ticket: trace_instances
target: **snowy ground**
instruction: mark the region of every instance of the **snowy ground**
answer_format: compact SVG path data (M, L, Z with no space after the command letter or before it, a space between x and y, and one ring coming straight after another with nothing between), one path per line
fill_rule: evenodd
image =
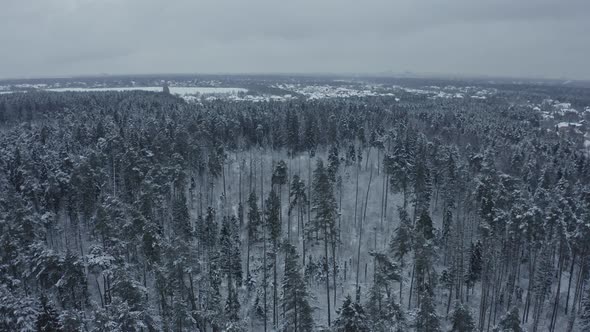
M336 201L341 202L340 236L340 244L336 250L339 262L336 296L336 303L333 303L334 290L330 289L332 321L336 316L336 312L347 295L355 296L356 275L357 267L359 271L359 284L361 288L361 298L364 303L367 299L367 292L373 281L373 259L368 253L373 250L386 250L392 235L399 224L397 208L403 204L402 195L388 193L386 216L381 214L381 201L383 197L385 176L380 162L383 157L374 150L368 155L364 155L359 174L359 188L355 223L356 179L356 167L341 165L342 188L335 188ZM267 175L273 165L281 159L287 162L289 178L296 174L307 184L309 180L308 165L309 157L304 153L291 160L284 152L266 152L254 154L254 181L250 182L248 178L251 152L238 153L230 155L226 171L227 205L220 200L215 203L216 210L237 213L239 198L239 162L246 160L246 168L242 174L242 202L246 201L248 193L252 190L260 197L260 163L264 165L263 173ZM320 281L311 283L312 306L317 308L314 314L315 323L320 327L327 326L327 307L325 283ZM301 255L302 249L296 211L289 217L286 210L288 189L283 187L281 192L283 237L286 238L288 233L287 224L291 224L291 242L296 244ZM435 301L444 331L451 327L447 311L448 291L437 292ZM407 310L411 276L411 264L408 262L403 272L403 308ZM480 303L481 290L478 284L471 292L466 303L475 314ZM308 243L307 256L312 255L315 260L323 258L323 247L321 243ZM567 292L566 281L569 277L569 271L564 271L562 276L561 303L565 303ZM435 227L442 228L441 210L431 210ZM311 160L311 171L315 168L316 161L320 158L326 161L327 151L318 151L316 157ZM265 200L271 187L270 178L265 175L263 183ZM195 218L199 213L199 205L196 192L192 207L192 213ZM438 274L442 271L442 252L434 264ZM519 286L526 291L528 279L524 270ZM217 183L214 196L222 197L223 183ZM363 213L365 198L368 198L365 218L361 229L360 222ZM242 254L246 252L246 243L247 235L242 233ZM566 326L565 317L560 316L556 326ZM244 288L241 293L243 303L248 303L247 293ZM357 260L357 250L359 243L359 234L361 239L361 257ZM475 229L470 228L467 233L473 238L476 233ZM411 320L415 314L415 308L408 312L408 316ZM283 267L280 265L278 280L282 280ZM393 293L395 297L399 297L399 289L395 286ZM503 313L500 309L495 320L496 323ZM545 310L544 315L550 315L552 310ZM252 256L261 254L253 249ZM254 331L260 326L252 325ZM347 262L345 271L343 264ZM412 257L407 257L407 263ZM558 309L563 311L563 305Z

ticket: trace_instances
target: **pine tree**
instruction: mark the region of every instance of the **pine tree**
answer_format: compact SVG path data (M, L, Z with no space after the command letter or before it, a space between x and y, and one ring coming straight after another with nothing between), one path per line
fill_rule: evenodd
M240 305L237 291L232 285L228 285L228 293L226 302L225 307L225 313L227 317L231 322L235 322L239 321L240 317Z
M509 310L507 314L501 318L499 324L492 330L495 332L523 332L523 329L520 324L520 317L518 307L514 307Z
M297 115L294 111L289 110L286 115L287 137L287 145L290 150L290 155L293 156L300 150L299 127L299 120Z
M184 241L188 241L191 237L192 233L192 228L190 222L190 217L184 193L180 193L174 200L173 205L172 214L174 225L173 229L175 234Z
M281 186L287 183L287 165L284 160L280 160L275 167L273 171L272 178L271 180L273 185L277 185Z
M398 207L398 212L400 221L399 226L396 230L389 244L389 250L399 262L400 268L402 272L405 265L404 257L411 251L412 247L412 226L411 221L407 212L403 207ZM399 289L400 297L400 304L402 297L402 292L403 276L400 276L400 291Z
M279 198L277 194L274 190L271 190L268 197L265 202L265 216L269 229L269 233L271 241L278 246L278 241L281 235L280 210L280 203Z
M318 142L317 141L317 126L314 117L309 112L305 118L305 127L303 141L304 148L308 151L310 157L314 157Z
M330 150L328 158L328 164L327 169L328 175L331 181L334 183L336 182L336 177L340 165L339 152L337 147L333 146Z
M230 217L224 217L223 220L220 232L219 242L221 255L220 259L222 272L227 277L228 285L234 283L238 286L241 285L242 274L239 237L237 226L237 220L235 216Z
M369 298L365 305L368 318L370 323L371 331L390 331L399 332L407 330L407 324L403 310L390 293L390 289L388 280L394 280L397 278L388 278L385 273L382 271L375 273L381 276L376 277L374 282L369 291Z
M471 244L470 254L469 267L465 279L468 287L473 287L475 283L481 278L482 269L483 265L482 254L482 243L478 240L475 244Z
M231 251L234 258L231 260L231 264L233 273L234 282L236 282L236 286L239 287L242 285L243 278L242 261L242 256L240 234L240 228L239 223L236 216L232 216L230 220L231 240L232 246Z
M432 220L426 210L422 210L421 214L416 223L415 231L419 234L421 234L427 240L432 240L434 237L434 228Z
M220 271L216 254L213 254L209 268L208 281L209 286L207 292L207 299L205 316L209 324L211 325L214 332L218 332L224 324L224 317L223 302L220 291L221 283L221 278ZM236 303L232 301L231 310L236 310Z
M256 194L253 192L251 192L248 199L248 218L247 231L248 237L247 248L246 277L249 282L251 280L250 267L251 247L260 240L260 234L259 234L262 221L260 211L258 207Z
M59 314L54 308L45 295L41 295L40 302L41 305L39 314L37 319L36 326L38 332L57 332L62 330L62 328L58 318L59 318Z
M374 258L375 262L374 281L374 285L378 291L383 292L390 299L392 290L391 287L393 282L398 282L401 280L400 269L398 265L390 260L388 255L384 253L380 252L370 252L370 255Z
M140 194L139 207L141 215L145 220L143 224L143 229L141 233L141 246L146 258L147 264L151 266L160 261L160 257L162 249L162 227L154 220L152 212L152 197L151 193L143 192Z
M276 325L278 316L278 284L277 280L278 250L279 241L281 234L280 205L280 200L273 188L269 194L269 196L265 203L265 220L269 229L270 239L272 243L272 254L271 252L273 271L273 324Z
M58 289L59 298L63 307L69 309L74 309L81 310L87 304L88 298L87 284L83 261L78 257L68 252L63 259L62 272L62 276L56 285Z
M426 147L421 147L416 159L415 165L413 169L412 182L413 180L414 202L414 213L415 217L418 215L422 215L427 212L430 205L430 201L432 193L432 187L430 170L425 161L429 159L425 156L426 152Z
M94 310L92 320L92 332L131 331L135 331L142 328L146 330L151 331L158 329L158 324L152 318L147 311L139 310L135 310L128 305L128 303L116 298L112 303L105 307ZM64 327L64 331L71 331L66 329Z
M293 209L297 209L298 237L300 232L302 235L303 258L303 262L305 266L305 256L306 252L305 239L306 235L304 217L306 213L306 207L308 203L308 198L306 192L306 187L304 181L297 174L293 176L291 183L290 198L290 204L289 208L288 213L291 214Z
M534 276L534 285L533 289L535 293L535 304L533 314L533 326L532 331L536 332L540 323L544 306L545 298L549 293L554 273L553 263L550 251L551 245L548 245L541 251L539 261L540 259L539 265Z
M328 245L330 241L335 239L336 229L335 223L337 214L337 204L334 196L332 183L323 164L322 160L318 160L316 168L314 172L313 193L312 197L313 203L313 210L315 217L313 227L310 231L314 231L322 234L324 245L324 259L325 257L324 267L326 278L326 282L328 321L328 325L330 325L330 317L331 313L330 304L330 295L328 253Z
M181 295L180 296L182 299L186 290L184 282L187 272L190 274L194 262L192 254L193 250L192 244L193 232L185 196L183 192L173 201L172 212L172 232L173 236L170 245L167 249L169 250L169 261L170 271L176 280L177 290ZM130 276L124 279L133 280ZM191 292L191 300L195 300Z
M432 296L427 289L422 292L420 299L420 306L416 318L416 332L437 332L441 331L439 317L436 311Z
M476 326L474 320L470 311L464 304L457 303L453 312L451 316L451 320L452 324L451 332L472 332L476 331Z
M403 207L407 208L407 199L408 193L411 183L411 176L414 165L414 160L413 153L401 142L399 143L391 154L386 154L384 158L384 172L389 175L390 183L390 189L395 193L401 192L403 195Z
M590 288L588 288L587 293L583 301L582 305L580 309L580 319L579 324L581 331L590 331Z
M280 160L275 167L272 175L271 182L273 186L278 185L279 218L279 222L282 223L282 191L283 185L288 184L288 178L287 165L284 160ZM288 223L287 228L288 233L290 236L290 218Z
M389 331L394 332L403 332L408 330L408 323L404 312L400 305L395 301L393 296L386 301L385 315L384 317L388 323Z
M333 331L338 332L368 332L370 331L368 318L366 316L364 310L360 304L356 302L352 302L350 295L347 295L341 307L338 311L339 316L337 318L334 323Z
M356 149L353 143L348 146L348 149L346 155L346 166L349 166L355 163L356 161Z
M282 303L284 314L284 320L282 326L282 330L286 332L313 331L313 324L312 310L308 301L309 295L307 291L307 287L301 275L298 261L299 257L294 246L287 243L282 246L285 252L285 269L282 284Z
M203 221L203 225L200 226L200 241L204 248L206 253L210 254L212 250L214 250L217 244L218 234L218 227L216 219L216 212L214 208L208 206L206 215Z

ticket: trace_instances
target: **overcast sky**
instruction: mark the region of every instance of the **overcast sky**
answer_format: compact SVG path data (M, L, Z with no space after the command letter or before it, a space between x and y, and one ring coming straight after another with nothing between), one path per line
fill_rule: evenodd
M590 0L256 0L0 0L0 78L79 75L86 74L193 73L349 73L410 72L420 73L590 79Z

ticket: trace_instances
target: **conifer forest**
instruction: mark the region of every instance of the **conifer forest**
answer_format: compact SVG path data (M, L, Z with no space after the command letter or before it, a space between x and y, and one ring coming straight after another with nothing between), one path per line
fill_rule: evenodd
M444 332L572 332L590 331L590 157L590 86L544 82L465 80L240 75L201 77L152 77L0 81L0 331L165 331L236 332L241 331Z

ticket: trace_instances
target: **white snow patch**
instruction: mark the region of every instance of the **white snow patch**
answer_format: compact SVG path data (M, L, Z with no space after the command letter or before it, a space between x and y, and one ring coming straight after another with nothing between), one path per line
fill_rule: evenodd
M582 123L572 122L559 122L557 125L558 128L578 127L582 127L583 125Z

